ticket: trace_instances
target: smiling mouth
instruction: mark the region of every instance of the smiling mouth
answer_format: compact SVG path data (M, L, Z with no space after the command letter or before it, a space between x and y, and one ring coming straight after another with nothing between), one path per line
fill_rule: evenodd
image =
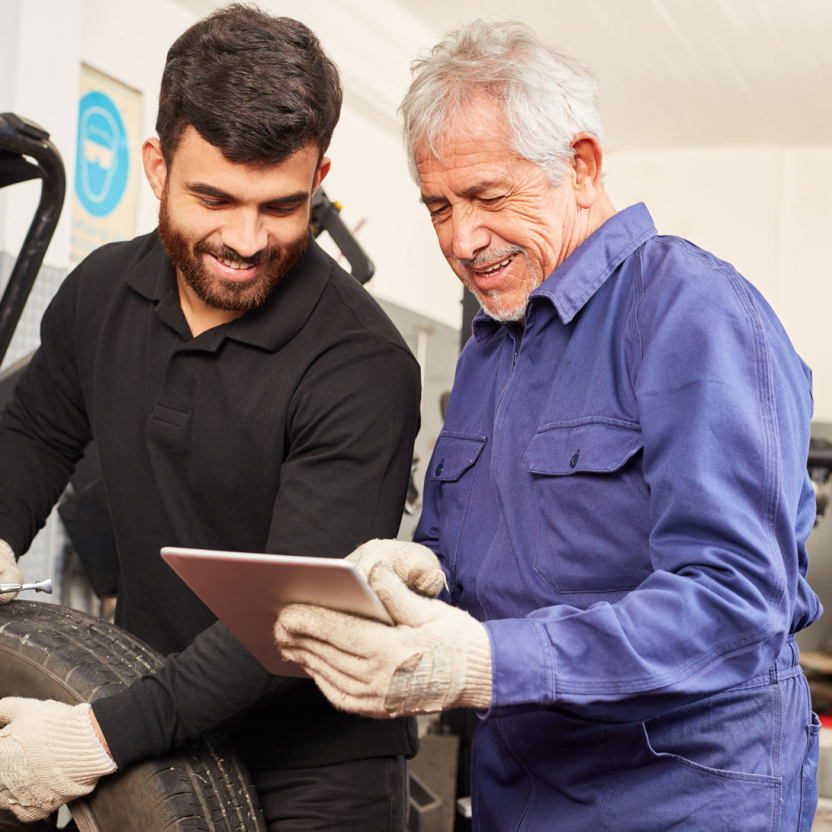
M216 258L221 263L231 269L239 270L251 268L254 264L253 261L235 261L226 259Z
M219 257L211 252L203 252L215 263L215 269L224 279L235 282L250 280L259 275L264 266L264 261L256 259L250 260L242 260Z
M514 259L514 255L513 255L497 263L492 266L482 270L474 269L475 273L482 276L491 276L506 266Z

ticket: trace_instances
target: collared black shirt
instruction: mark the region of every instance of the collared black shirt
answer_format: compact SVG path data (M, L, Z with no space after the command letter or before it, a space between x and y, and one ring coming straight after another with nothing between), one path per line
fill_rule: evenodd
M175 273L155 233L98 250L68 276L43 318L41 344L0 421L0 534L18 554L25 551L54 504L89 439L96 439L121 564L116 622L171 657L163 671L95 704L95 713L119 765L162 751L242 714L257 712L237 725L241 742L254 766L316 765L346 759L415 751L411 721L377 722L334 711L310 681L288 680L268 674L158 556L163 545L341 558L365 540L396 535L407 485L419 406L419 368L394 326L368 294L311 240L309 247L262 307L193 338L179 304Z

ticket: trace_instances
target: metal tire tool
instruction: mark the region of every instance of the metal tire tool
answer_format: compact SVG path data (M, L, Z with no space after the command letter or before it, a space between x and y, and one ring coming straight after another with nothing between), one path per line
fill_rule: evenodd
M0 594L13 592L30 591L43 592L51 595L53 591L53 583L51 578L39 582L19 584L20 583L0 583Z

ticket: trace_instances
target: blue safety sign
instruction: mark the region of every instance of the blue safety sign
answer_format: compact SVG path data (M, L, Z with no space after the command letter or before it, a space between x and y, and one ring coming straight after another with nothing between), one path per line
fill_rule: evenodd
M93 216L102 217L111 213L118 205L124 194L127 184L130 156L126 132L122 118L116 105L108 95L99 91L92 91L83 96L80 103L75 184L75 191L83 207Z

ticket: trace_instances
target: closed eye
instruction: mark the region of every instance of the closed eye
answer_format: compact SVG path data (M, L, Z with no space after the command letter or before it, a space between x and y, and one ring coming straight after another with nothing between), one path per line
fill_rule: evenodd
M301 203L291 204L272 203L266 206L266 209L271 213L278 216L288 216L295 212L299 207Z
M220 200L208 199L200 197L199 200L200 204L205 207L215 209L224 207L228 204L226 200Z

